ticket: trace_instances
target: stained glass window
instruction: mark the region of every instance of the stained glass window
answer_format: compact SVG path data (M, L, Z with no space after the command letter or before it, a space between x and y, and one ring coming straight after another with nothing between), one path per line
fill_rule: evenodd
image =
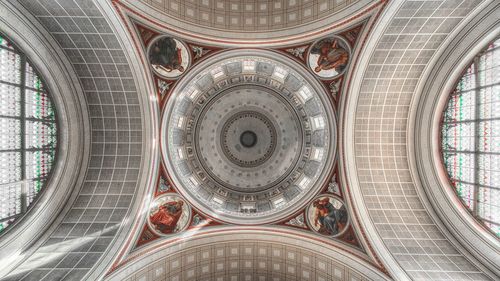
M0 34L0 233L13 222L25 213L44 187L53 166L56 152L57 132L55 108L45 87L40 77L29 63L25 55L8 40Z
M442 133L442 148L443 158L451 183L466 207L494 233L500 238L500 39L497 39L483 51L475 57L472 63L467 69L450 96L443 118L441 133Z

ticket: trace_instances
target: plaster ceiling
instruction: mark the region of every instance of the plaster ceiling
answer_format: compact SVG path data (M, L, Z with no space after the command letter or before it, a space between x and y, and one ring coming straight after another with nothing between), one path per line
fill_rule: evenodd
M76 279L98 279L104 275L121 250L128 250L127 234L134 232L135 215L144 214L141 203L150 191L148 178L152 178L149 163L158 164L150 140L158 133L153 120L160 120L147 94L152 88L146 85L144 70L138 54L126 50L132 46L125 34L125 28L108 1L27 1L19 1L33 22L39 21L61 53L67 57L84 92L89 109L92 147L90 162L81 185L76 188L75 197L61 213L51 232L46 234L12 274L13 279L38 280L58 274ZM433 220L433 214L422 205L406 157L408 108L425 67L442 45L447 36L481 1L436 1L392 1L380 21L380 28L371 39L371 52L362 55L359 61L359 73L355 73L346 122L341 130L345 130L348 149L346 167L354 198L350 201L361 209L360 225L369 233L369 240L395 278L420 280L439 279L487 279L482 270L471 263ZM280 2L284 10L275 13L284 17L295 11L303 12L312 4L314 17L306 18L302 13L296 22L288 21L281 26L266 23L262 33L271 28L295 28L295 33L305 32L301 25L323 20L318 4L304 1L254 1L252 17L244 12L243 1L232 1L226 4L238 4L238 8L228 12L240 23L231 26L232 17L224 18L224 30L245 31L246 21L252 19L251 29L258 26L260 4L267 4L266 18L275 22L274 4ZM158 14L168 16L192 27L215 27L218 1L178 1L179 16L152 7L152 1L145 3ZM206 2L213 16L208 23L202 23ZM167 9L174 1L154 2ZM329 12L340 11L328 2ZM379 84L371 77L378 77Z
M300 26L329 16L357 1L358 0L322 0L318 1L308 0L263 0L257 1L235 0L189 0L185 1L181 0L141 0L146 4L165 14L190 24L200 25L219 29L241 31L261 31Z
M116 1L116 5L130 12L129 15L136 21L154 25L154 29L162 31L183 39L196 38L197 42L231 46L258 45L258 47L276 45L303 43L305 38L319 38L344 27L345 23L360 23L367 19L369 12L384 3L380 1L362 0L284 0L273 1L267 0L251 1L235 0L228 1L216 0L190 1L170 0L145 0L141 1L121 0Z
M351 255L336 251L336 247L325 247L321 243L291 235L283 234L279 236L273 235L262 230L256 231L240 229L216 234L209 234L202 237L193 237L188 241L184 241L170 245L167 249L159 247L153 250L148 256L134 257L127 266L120 268L109 276L109 281L120 280L132 281L145 280L184 280L188 281L201 280L288 281L313 281L347 280L352 281L381 280L389 280L374 267Z

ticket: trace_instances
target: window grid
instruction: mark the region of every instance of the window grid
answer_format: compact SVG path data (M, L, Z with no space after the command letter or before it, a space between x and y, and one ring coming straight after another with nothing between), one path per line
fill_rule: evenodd
M500 38L492 43L485 50L475 57L472 63L466 70L449 99L444 113L441 131L442 135L442 149L444 164L451 182L459 196L474 216L483 222L495 235L500 237L500 62Z
M0 233L19 217L23 215L42 189L49 177L56 155L57 132L55 107L44 87L42 80L28 62L25 54L19 51L11 42L0 35Z

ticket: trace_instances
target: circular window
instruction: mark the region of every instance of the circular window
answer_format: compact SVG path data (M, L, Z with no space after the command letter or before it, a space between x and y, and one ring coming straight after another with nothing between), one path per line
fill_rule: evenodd
M472 63L466 70L449 98L443 117L441 131L441 144L443 160L451 183L459 197L472 214L498 236L500 236L500 62L500 40L498 39L475 57Z
M25 54L4 37L0 35L0 233L25 213L45 186L53 166L56 155L57 132L55 108L41 78L30 64Z

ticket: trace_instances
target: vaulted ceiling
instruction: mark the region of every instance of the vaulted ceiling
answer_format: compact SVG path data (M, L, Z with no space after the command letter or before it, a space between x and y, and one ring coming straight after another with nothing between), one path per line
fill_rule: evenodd
M452 71L460 59L445 52L460 45L459 38L471 46L491 32L498 32L499 3L490 0L400 1L335 1L281 0L277 1L73 0L13 0L0 3L0 30L27 49L43 75L47 76L55 94L75 96L74 104L60 102L61 113L76 108L82 111L79 125L70 118L61 123L68 133L61 138L63 150L70 150L72 140L82 138L78 173L72 185L56 187L42 195L39 203L21 223L0 238L0 280L202 280L319 280L494 280L500 272L498 258L498 240L490 240L453 224L432 199L417 163L422 151L416 150L414 140L419 105L425 102L424 89L432 88L430 75L433 68ZM229 84L254 84L253 94L268 95L267 103L286 104L282 112L303 112L305 121L320 115L329 127L325 148L333 149L315 171L288 177L300 188L302 179L312 180L303 195L287 195L290 190L276 186L270 197L282 194L287 203L267 199L249 200L233 175L228 180L235 185L210 197L189 178L182 178L181 156L171 159L179 146L188 151L190 146L170 139L169 129L191 125L182 122L184 98L193 94L192 86L200 90L200 100L193 99L203 112L205 99ZM334 75L321 77L308 59L314 46L328 38L341 38L350 61ZM150 62L151 46L161 38L174 38L186 53L183 67L177 76L162 75ZM331 235L313 227L314 200L326 198L345 206L349 219L341 226L344 231ZM168 233L159 231L151 221L152 210L172 199L183 201L189 212L183 226ZM237 204L220 206L203 201L203 197L225 201L235 200L250 211L242 214ZM253 116L269 128L274 121L256 117L269 113L255 109ZM321 159L311 152L324 146L313 144L302 152L309 158ZM301 123L298 117L297 126L305 131L326 126ZM245 74L245 62L256 60L256 71ZM319 95L312 98L299 90L306 86ZM286 123L278 125L288 128L275 134L288 134L294 126ZM271 210L242 202L266 202ZM229 95L227 106L237 106L238 100ZM436 64L440 60L457 61L454 65ZM256 182L266 174L254 170ZM206 125L207 135L219 125ZM62 159L59 170L72 159ZM480 237L475 248L470 237ZM295 75L296 82L283 79ZM305 103L315 99L315 106ZM80 132L70 131L78 125ZM202 168L194 164L189 169Z

